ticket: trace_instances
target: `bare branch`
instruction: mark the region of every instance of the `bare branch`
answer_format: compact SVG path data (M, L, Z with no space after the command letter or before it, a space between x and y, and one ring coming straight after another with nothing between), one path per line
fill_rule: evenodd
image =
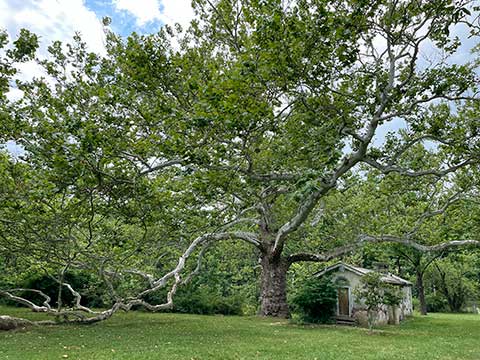
M37 312L48 312L52 310L50 303L51 299L48 295L44 294L42 291L34 289L17 288L13 289L5 290L0 290L0 295L5 297L8 299L24 305L31 309L32 311ZM22 297L13 295L12 292L33 292L38 294L44 298L43 306L37 306L32 302Z
M468 165L474 164L476 161L473 159L468 159L463 161L456 165L447 168L442 170L430 169L419 171L411 171L405 168L393 165L384 165L373 159L369 157L366 157L361 161L381 171L382 173L387 174L394 172L404 176L413 177L418 177L431 175L440 178L459 169Z
M412 139L407 142L396 151L390 158L387 164L389 166L391 166L395 164L398 159L407 151L413 146L418 143L420 143L426 140L435 141L446 145L450 145L450 143L444 140L437 136L426 134L428 135L423 135Z
M444 205L440 208L432 211L428 211L421 215L417 221L415 226L412 230L408 232L407 237L410 238L417 232L425 221L433 217L438 216L444 214L451 205L461 200L463 192L459 191L454 194L447 199Z
M207 242L202 248L197 258L197 265L195 269L183 280L182 285L188 284L194 276L198 275L200 271L202 266L202 262L204 255L208 249L211 245L211 243Z
M459 240L447 242L429 246L418 243L408 238L405 238L388 235L378 236L362 235L358 237L356 241L348 245L342 246L327 252L319 254L305 253L299 253L293 254L288 257L288 262L291 264L297 262L301 262L305 261L312 262L325 262L349 253L360 248L369 243L396 243L411 247L422 252L435 252L442 251L451 247L472 246L480 247L480 241L476 240Z
M148 166L145 170L141 171L139 175L141 176L145 176L146 175L162 169L176 165L181 165L186 161L183 159L174 159L172 160L166 161L160 164L153 166L148 165Z

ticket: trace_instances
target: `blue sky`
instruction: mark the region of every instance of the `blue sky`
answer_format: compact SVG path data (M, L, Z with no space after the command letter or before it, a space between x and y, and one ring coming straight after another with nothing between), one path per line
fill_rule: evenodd
M112 20L112 28L115 32L125 36L134 31L141 33L152 33L157 32L162 25L167 21L163 15L166 9L163 1L139 1L91 0L85 0L84 4L86 8L94 12L100 19L108 15ZM178 8L178 18L180 18L182 9Z
M127 35L134 31L152 33L157 31L162 25L164 23L155 17L144 23L139 23L139 18L129 11L125 9L118 9L113 1L97 0L85 0L85 7L94 12L99 18L103 18L105 16L112 18L112 22L111 26L114 31L123 35Z

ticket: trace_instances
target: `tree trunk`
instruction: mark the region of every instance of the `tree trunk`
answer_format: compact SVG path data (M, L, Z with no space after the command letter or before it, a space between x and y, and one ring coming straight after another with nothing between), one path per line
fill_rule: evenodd
M423 315L427 315L427 306L425 296L425 292L423 280L423 272L417 270L416 275L416 283L418 294L420 305L420 314Z
M288 267L287 261L283 259L273 259L268 256L263 256L261 259L262 272L261 277L261 304L260 315L265 316L269 316L285 318L289 317L289 311L287 302L286 283L286 279Z

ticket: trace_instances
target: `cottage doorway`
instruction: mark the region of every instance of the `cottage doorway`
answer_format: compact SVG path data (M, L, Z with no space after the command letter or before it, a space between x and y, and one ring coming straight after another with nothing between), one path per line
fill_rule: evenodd
M349 289L340 287L339 289L338 287L338 315L343 316L350 316L349 311Z

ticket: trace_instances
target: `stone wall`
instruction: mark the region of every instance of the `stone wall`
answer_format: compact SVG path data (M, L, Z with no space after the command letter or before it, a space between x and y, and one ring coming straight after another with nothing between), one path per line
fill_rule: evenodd
M349 294L350 316L355 319L362 326L366 326L368 323L366 307L362 299L357 299L354 294L354 289L361 284L361 276L354 273L345 268L344 269L340 268L332 274L332 280L336 283L349 288ZM413 312L411 286L402 286L401 289L404 294L402 303L394 311L390 306L382 305L376 316L376 325L384 325L388 323L397 324L408 316L411 316ZM338 303L337 305L337 314L338 312Z

